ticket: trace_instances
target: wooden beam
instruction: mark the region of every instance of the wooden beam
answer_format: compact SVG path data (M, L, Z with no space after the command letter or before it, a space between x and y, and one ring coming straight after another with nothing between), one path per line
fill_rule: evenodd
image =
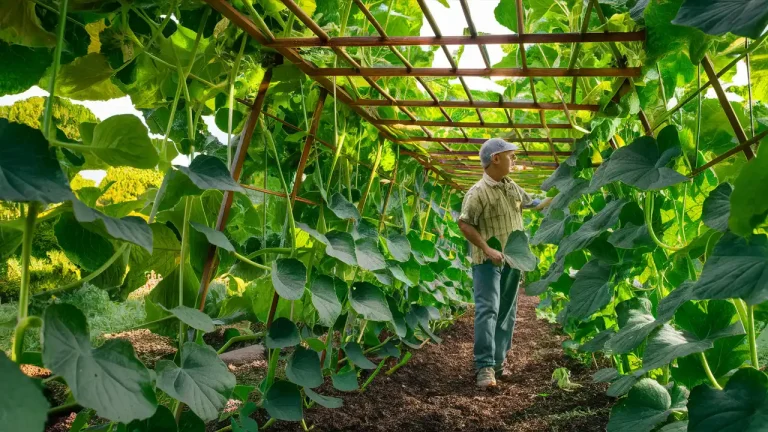
M736 115L720 83L711 61L706 54L701 63L716 93L721 106L725 113L740 144L743 144L749 141L747 136ZM755 155L750 146L748 146L742 149L747 159L752 159Z
M692 178L705 171L715 165L745 149L749 148L753 145L759 145L760 141L768 136L768 130L766 130L740 145L733 148L714 158L704 165L693 170L688 176Z
M295 202L300 188L302 184L304 171L311 149L315 139L315 135L317 131L327 95L326 89L322 89L312 117L312 122L308 132L299 162L290 198L292 204Z
M630 42L645 41L646 35L645 30L629 32L615 32L601 33L597 32L583 33L548 33L519 35L515 34L464 36L374 36L334 37L324 41L318 37L302 37L278 38L271 42L262 44L266 47L273 48L327 47L373 47L396 46L432 46L455 45L482 45L527 44L592 43L623 42Z
M267 69L259 86L258 92L239 140L230 169L232 178L238 183L241 175L243 166L255 127L258 122L267 91L271 82L273 68ZM201 276L198 294L198 310L203 311L209 286L217 263L216 254L217 248L214 244L209 244ZM216 222L215 229L222 233L226 227L234 196L234 192L225 190L223 196Z
M465 157L470 156L479 157L478 151L450 151L452 152L441 151L429 152L429 156L454 157ZM530 156L551 156L551 152L547 151L529 151L528 154ZM570 156L572 152L557 152L557 156Z
M501 102L470 100L463 101L451 100L446 101L432 100L395 100L394 102L382 99L357 99L351 103L357 106L393 106L447 108L469 108L502 109L543 110L558 111L562 111L564 106L560 103L550 103L527 101L505 101ZM568 103L567 108L573 111L583 111L598 112L601 106L594 104L584 104Z
M541 124L501 123L479 122L455 122L435 121L419 120L382 119L373 121L379 125L398 125L421 126L448 127L482 128L497 129L543 129L545 126L551 129L572 129L571 125L567 123L556 123L543 125Z
M322 76L326 77L337 76L386 77L420 76L425 77L626 77L637 78L641 76L641 68L637 67L617 68L578 68L574 69L562 68L492 68L474 69L468 68L464 69L438 68L414 68L409 71L405 68L385 67L361 68L317 68L310 72L311 76Z
M405 143L416 142L436 142L439 140L445 143L462 144L482 144L488 140L488 138L441 138L419 137L404 138L396 141L399 142ZM503 137L502 139L511 142L547 143L550 141L545 138L538 138L530 137L521 139L516 137ZM556 143L568 143L572 144L575 140L572 138L552 138L552 141Z

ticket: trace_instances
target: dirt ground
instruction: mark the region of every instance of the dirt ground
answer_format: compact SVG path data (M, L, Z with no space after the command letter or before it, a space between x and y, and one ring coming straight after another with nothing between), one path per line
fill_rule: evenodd
M553 326L536 319L535 310L538 299L521 294L512 351L505 367L511 378L493 391L481 391L475 388L472 366L473 336L473 314L469 312L441 334L444 344L430 344L420 350L415 350L410 361L391 376L380 375L365 392L340 393L325 385L320 392L344 398L344 407L335 410L315 407L305 412L306 424L318 431L370 431L374 432L409 431L417 432L480 431L522 431L584 432L605 430L612 400L604 395L605 384L591 384L591 375L594 371L565 356L560 345L564 339ZM582 384L581 388L571 391L561 390L552 380L552 372L561 366L570 369L572 382ZM278 422L269 430L282 431L300 431L302 427L296 423ZM260 425L266 419L258 418Z

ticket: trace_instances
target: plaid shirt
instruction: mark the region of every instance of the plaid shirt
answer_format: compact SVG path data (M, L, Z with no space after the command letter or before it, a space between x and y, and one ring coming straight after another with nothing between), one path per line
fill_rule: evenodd
M484 173L483 178L470 188L464 197L461 214L459 219L476 228L485 241L495 236L501 243L502 251L510 232L517 230L523 230L522 209L536 204L532 197L512 180L507 177L497 182ZM489 257L480 249L471 244L471 259L473 264L482 264Z

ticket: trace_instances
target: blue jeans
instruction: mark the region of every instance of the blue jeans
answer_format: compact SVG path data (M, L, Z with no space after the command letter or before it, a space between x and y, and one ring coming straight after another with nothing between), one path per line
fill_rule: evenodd
M493 367L498 370L502 368L506 356L511 347L516 317L518 287L521 275L520 271L505 265L501 267L495 265L489 259L482 264L472 266L473 277L475 309L474 330L474 360L476 370L486 367Z

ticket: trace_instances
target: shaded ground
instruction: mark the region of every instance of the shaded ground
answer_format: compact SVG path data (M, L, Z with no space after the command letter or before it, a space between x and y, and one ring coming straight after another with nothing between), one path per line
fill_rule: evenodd
M325 386L321 392L344 398L344 407L336 410L314 408L305 412L307 423L317 431L437 431L441 432L454 431L604 431L612 401L604 395L605 385L590 384L592 371L564 355L561 346L564 337L557 335L554 327L535 318L535 309L538 299L521 295L513 347L506 368L512 379L501 383L496 391L483 392L475 388L472 366L473 329L471 312L441 334L444 344L429 345L415 352L409 363L391 376L379 375L366 392L339 393ZM552 380L552 372L561 366L570 369L573 381L584 386L571 392L560 389ZM297 431L302 428L296 423L277 422L270 430Z

